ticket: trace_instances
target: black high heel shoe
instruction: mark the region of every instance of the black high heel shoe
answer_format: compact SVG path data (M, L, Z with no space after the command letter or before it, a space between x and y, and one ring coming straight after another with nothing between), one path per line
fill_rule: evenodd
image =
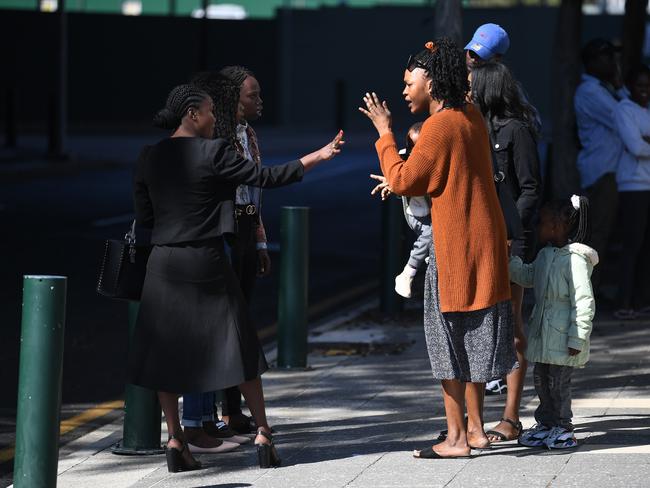
M259 464L260 468L266 469L272 467L279 467L281 464L281 460L278 454L273 441L272 435L261 429L258 428L257 435L262 435L271 442L267 444L256 443Z
M169 440L175 439L182 443L182 447L180 450L172 447L165 447L165 449L168 471L173 473L178 472L189 471L201 469L202 466L200 462L195 460L188 461L183 457L183 453L187 448L187 444L173 435L169 435Z

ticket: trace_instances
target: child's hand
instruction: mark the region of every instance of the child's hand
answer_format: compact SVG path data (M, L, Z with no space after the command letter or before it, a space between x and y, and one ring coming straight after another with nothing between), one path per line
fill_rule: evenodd
M569 355L571 356L575 356L579 354L580 352L581 351L570 347L569 346L568 351Z
M380 191L380 193L382 200L386 200L390 195L392 191L387 182L385 177L381 175L370 174L370 177L380 182L371 192L373 196Z

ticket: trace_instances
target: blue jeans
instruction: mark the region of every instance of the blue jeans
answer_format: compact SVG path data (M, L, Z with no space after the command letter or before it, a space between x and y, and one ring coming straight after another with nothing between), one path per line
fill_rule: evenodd
M181 424L185 427L202 427L202 422L214 421L214 412L215 392L208 392L206 393L197 393L185 394L183 397L183 414Z

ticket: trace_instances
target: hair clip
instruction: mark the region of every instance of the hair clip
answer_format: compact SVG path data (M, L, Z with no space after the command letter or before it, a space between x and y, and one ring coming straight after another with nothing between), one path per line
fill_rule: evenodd
M572 205L575 210L578 211L580 210L580 196L573 194L575 195L572 195L570 200L571 200Z
M425 48L432 52L430 53L434 53L437 51L437 47L435 43L433 41L429 41L425 43Z

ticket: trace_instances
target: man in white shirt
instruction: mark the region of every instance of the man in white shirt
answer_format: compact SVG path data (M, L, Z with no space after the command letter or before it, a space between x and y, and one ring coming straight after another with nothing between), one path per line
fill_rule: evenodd
M588 42L581 51L585 72L582 76L582 82L577 88L574 100L579 139L582 147L579 153L577 164L581 179L581 185L590 202L591 226L591 238L589 244L605 259L610 232L616 217L618 197L615 173L624 147L616 127L614 114L618 103L625 95L621 88L620 74L615 55L617 49L606 39L595 39ZM592 279L594 288L598 288L599 272L595 270Z

